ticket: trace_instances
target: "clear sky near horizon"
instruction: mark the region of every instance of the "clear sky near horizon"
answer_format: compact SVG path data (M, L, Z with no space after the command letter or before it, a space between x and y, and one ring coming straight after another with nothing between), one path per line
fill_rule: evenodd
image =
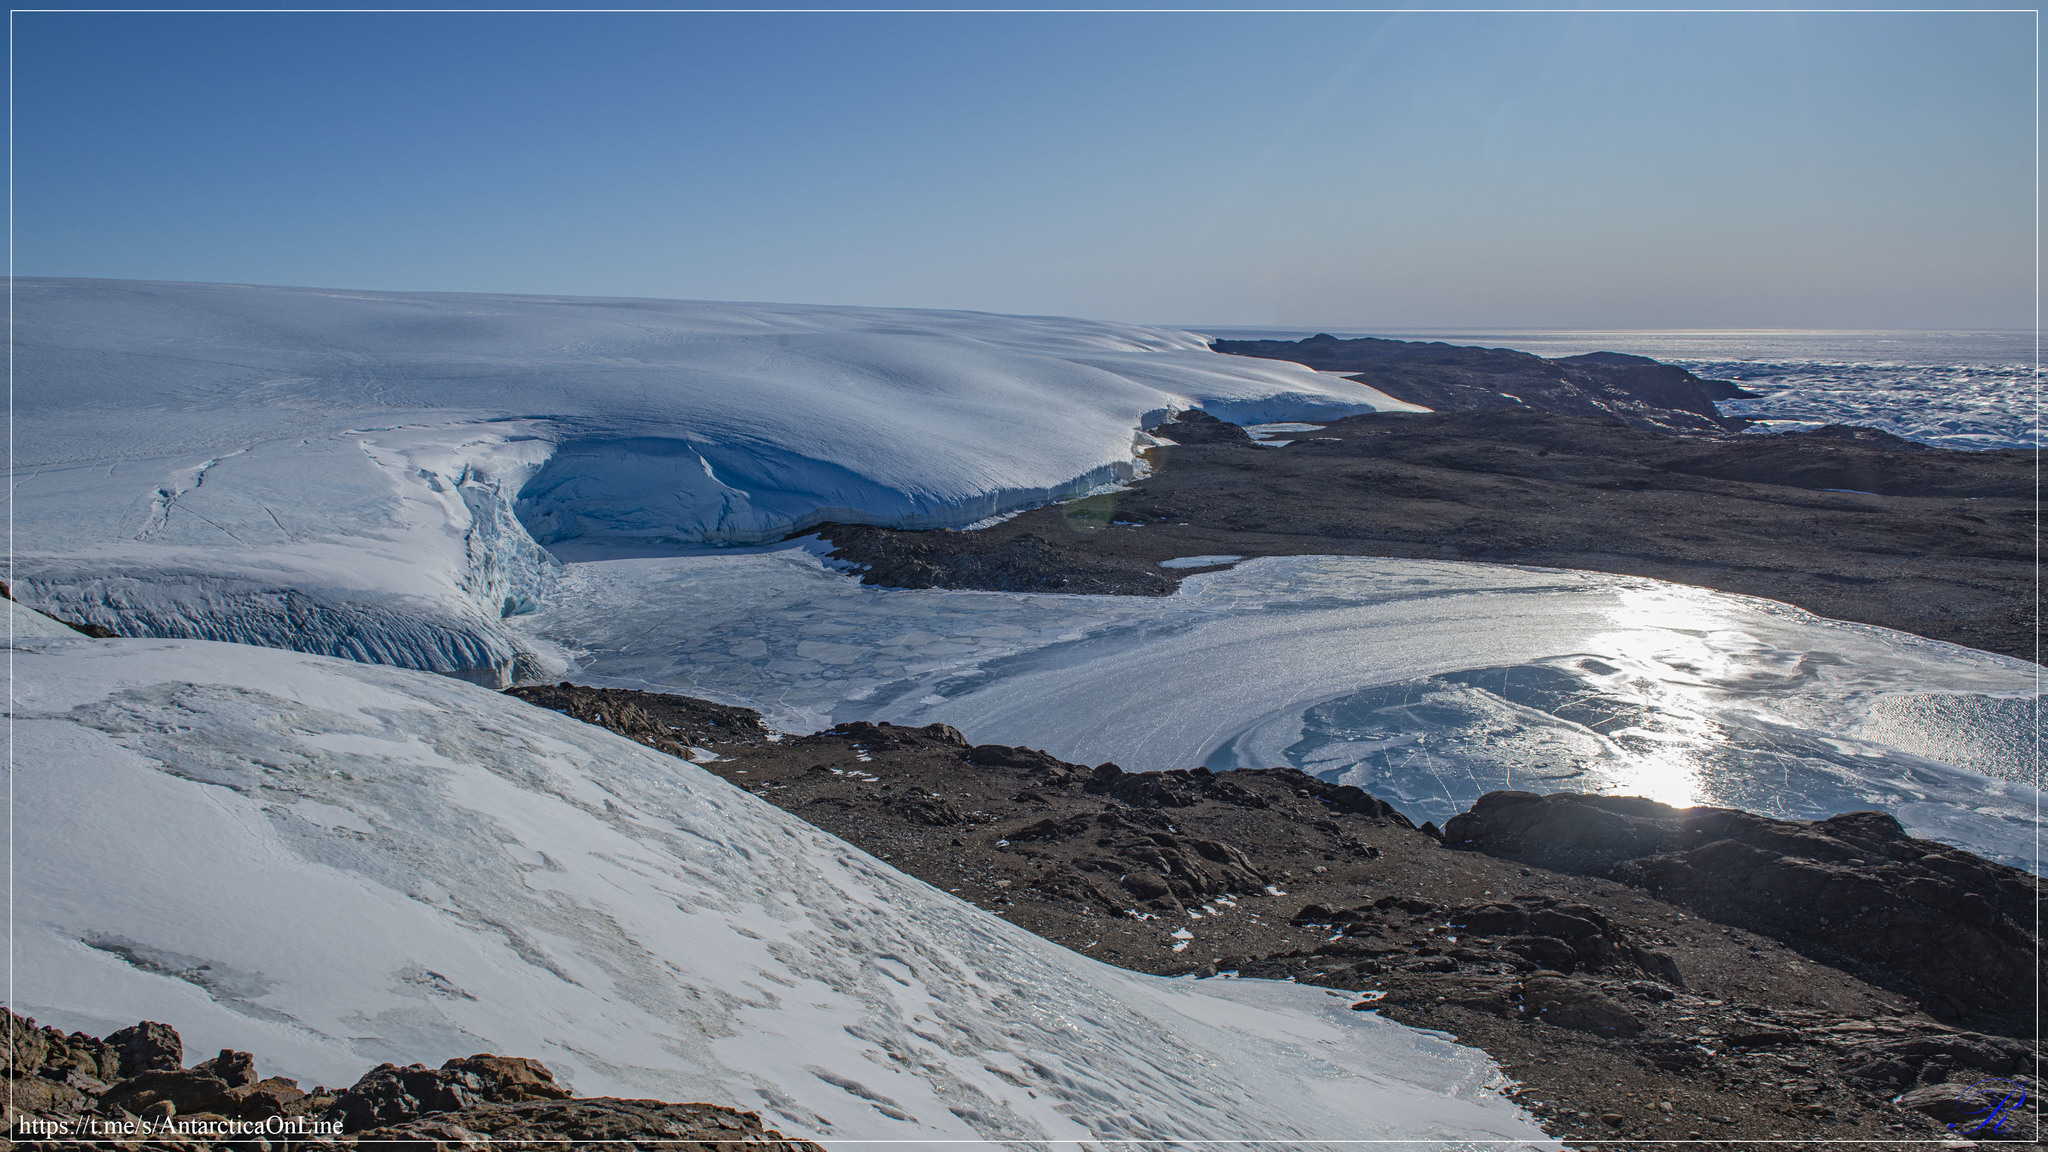
M646 296L956 308L1185 324L1347 328L1602 327L2032 328L2035 317L2035 17L2033 13L825 13L140 13L14 15L13 261L16 274L244 282L353 288Z

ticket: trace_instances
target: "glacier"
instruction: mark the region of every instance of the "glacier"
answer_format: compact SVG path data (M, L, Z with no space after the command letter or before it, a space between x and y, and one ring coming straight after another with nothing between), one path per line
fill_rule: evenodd
M1504 1081L1484 1054L1350 1008L1354 995L1266 981L1164 979L1112 968L1052 944L918 881L693 766L604 731L452 678L301 653L196 640L13 640L14 717L11 1006L48 1024L102 1034L142 1017L174 1023L191 1051L228 1047L255 1052L266 1070L341 1086L379 1060L430 1062L483 1050L540 1057L583 1094L738 1103L791 1134L834 1141L1279 1141L1304 1149L1329 1142L1432 1140L1556 1146L1499 1090Z
M1188 332L1068 319L871 308L347 291L231 285L19 278L15 282L15 593L29 606L123 632L282 646L502 683L548 670L502 623L545 602L562 557L670 552L693 545L762 543L828 519L922 528L959 526L1133 477L1151 425L1192 406L1243 424L1411 408L1365 387L1291 364L1218 355Z

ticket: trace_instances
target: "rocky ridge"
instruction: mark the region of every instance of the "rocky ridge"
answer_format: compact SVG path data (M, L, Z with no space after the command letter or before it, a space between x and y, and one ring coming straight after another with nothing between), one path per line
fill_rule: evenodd
M1730 382L1702 379L1683 369L1645 357L1603 351L1553 360L1514 350L1375 338L1345 339L1321 333L1302 340L1212 341L1212 350L1225 354L1291 361L1341 375L1398 399L1439 412L1516 408L1603 420L1642 430L1684 434L1738 431L1749 421L1721 416L1712 401L1755 396Z
M9 1059L3 1148L45 1152L82 1147L200 1152L218 1145L259 1152L306 1148L396 1147L438 1152L493 1146L521 1149L715 1149L740 1144L770 1152L824 1152L818 1145L764 1129L757 1114L715 1105L575 1097L538 1060L482 1054L447 1061L440 1067L379 1065L347 1089L301 1088L289 1077L259 1077L252 1054L229 1050L184 1068L182 1039L171 1025L146 1021L99 1039L80 1032L66 1033L0 1009Z
M1490 793L1444 827L1445 843L1612 878L1712 918L1749 924L1888 983L1941 1018L2000 1018L2004 1029L2024 1035L2048 982L2037 961L2038 880L1945 844L1908 837L1893 816L1879 812L1854 812L1812 822L1779 820L1723 808L1676 809L1638 798L1507 792Z

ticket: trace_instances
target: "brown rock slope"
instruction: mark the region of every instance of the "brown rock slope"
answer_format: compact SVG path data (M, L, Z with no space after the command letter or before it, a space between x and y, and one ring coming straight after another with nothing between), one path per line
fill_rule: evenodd
M1155 430L1176 444L1152 451L1155 473L1124 491L1035 510L978 532L909 532L833 524L819 529L847 560L866 565L865 582L893 586L1165 595L1188 572L1160 570L1158 561L1190 555L1355 555L1476 560L1647 576L1787 602L1825 616L1875 624L2027 659L2035 659L2034 464L2030 453L1935 450L1864 430L1764 437L1668 435L1597 419L1511 407L1431 415L1369 415L1340 420L1278 448L1257 445L1239 428L1193 412Z
M1362 993L1358 1007L1450 1033L1489 1052L1525 1087L1519 1097L1558 1135L1672 1139L1928 1139L1952 1135L1960 1095L1987 1080L2033 1083L2032 1006L2010 962L2032 951L2033 920L2013 913L2039 896L2034 878L1938 845L1891 835L1871 814L1809 824L1589 798L1493 796L1452 824L1450 846L1367 794L1287 770L1139 773L1069 764L1032 749L970 744L952 729L859 724L777 741L742 711L674 696L563 685L512 689L513 694L659 747L704 746L724 757L703 767L916 876L1053 941L1111 963L1153 974L1289 979ZM1987 967L1930 961L1948 932L1929 912L1974 892L2001 917L1977 943ZM1794 876L1822 860L1829 883L1785 883L1752 900L1750 878L1781 869ZM1682 889L1634 886L1677 874L1662 863L1682 844L1692 873ZM1833 930L1844 890L1857 894L1856 928ZM1617 803L1629 836L1594 833Z

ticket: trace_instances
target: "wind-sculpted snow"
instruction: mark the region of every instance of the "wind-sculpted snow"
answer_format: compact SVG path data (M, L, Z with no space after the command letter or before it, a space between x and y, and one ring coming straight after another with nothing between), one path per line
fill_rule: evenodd
M637 300L350 292L220 285L29 279L15 281L16 550L23 598L129 631L298 646L503 682L519 658L515 637L495 622L543 602L554 571L536 541L568 555L673 551L680 544L768 541L823 519L915 526L956 526L1132 477L1141 427L1194 405L1238 422L1338 416L1398 406L1375 391L1292 364L1216 355L1189 333L1106 323L951 312ZM316 606L321 622L306 639L248 605L289 595Z
M1111 760L1128 769L1292 766L1372 791L1420 820L1444 820L1496 788L1643 795L1673 804L1716 804L1803 820L1872 807L1892 812L1913 832L2031 868L2040 779L2033 748L2039 670L2021 661L1868 626L1821 619L1782 604L1627 576L1461 563L1327 557L1268 558L1188 579L1171 598L1095 597L867 588L795 551L568 565L560 608L527 619L536 636L579 651L579 680L696 694L754 706L795 732L853 719L952 723L978 742L1027 744L1084 764Z
M583 1093L714 1102L761 1110L784 1131L826 1139L1264 1139L1310 1148L1320 1139L1542 1139L1515 1106L1485 1088L1498 1073L1483 1054L1348 1008L1351 996L1287 984L1154 978L1096 964L926 886L688 764L539 708L440 676L199 640L16 641L11 1007L54 1025L101 1033L141 1017L173 1023L194 1051L234 1047L303 1082L346 1084L375 1061L430 1062L483 1050L541 1058Z

